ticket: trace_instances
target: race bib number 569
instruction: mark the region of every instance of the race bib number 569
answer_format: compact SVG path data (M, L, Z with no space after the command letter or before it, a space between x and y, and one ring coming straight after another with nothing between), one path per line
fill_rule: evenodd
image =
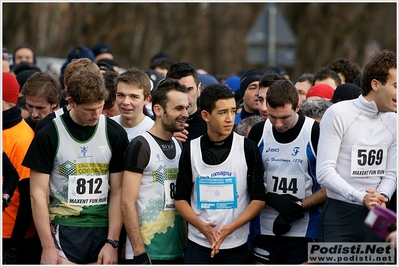
M381 176L385 175L385 173L387 162L387 152L388 146L382 147L374 147L356 146L352 146L351 161L351 176L357 177L368 176Z

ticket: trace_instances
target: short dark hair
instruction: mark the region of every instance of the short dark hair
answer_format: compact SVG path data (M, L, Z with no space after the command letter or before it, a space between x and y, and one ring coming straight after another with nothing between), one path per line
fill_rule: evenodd
M155 69L156 67L160 67L161 69L165 69L169 70L170 67L175 63L171 58L165 57L160 57L162 58L157 58L152 61L150 65L150 69Z
M174 79L180 79L184 77L191 76L193 76L195 82L198 86L199 82L198 74L196 70L193 66L188 63L184 62L180 62L174 64L170 66L166 75L166 77Z
M389 69L393 68L397 69L397 62L396 55L393 51L384 50L376 54L370 58L369 62L365 65L364 70L361 76L362 95L365 96L372 90L371 86L371 82L374 78L379 81L384 85L385 85L389 77Z
M309 83L313 85L314 79L314 74L310 73L304 73L298 77L295 82L295 83L300 82L309 81Z
M286 80L280 80L271 84L267 92L266 97L267 104L271 106L273 108L282 107L286 105L287 104L291 104L293 110L297 110L296 109L298 105L299 99L298 93L295 87L290 81Z
M361 72L359 64L353 63L347 59L343 58L338 58L327 65L328 68L336 72L337 73L341 73L345 78L345 83L353 83L353 82L357 75Z
M109 109L113 107L115 103L116 99L116 87L114 81L118 76L118 73L112 70L108 70L102 73L104 79L105 87L108 91L108 96L105 100L104 109Z
M327 67L322 67L314 76L313 85L315 85L315 82L318 80L324 80L328 78L332 78L335 82L336 86L339 86L342 82L341 83L341 79L339 76L336 72L332 70Z
M272 72L268 72L260 78L259 83L259 88L262 87L268 87L274 82L280 80L287 80L285 77L277 73Z
M211 84L206 87L201 93L200 98L200 103L201 109L206 111L210 114L211 114L216 105L216 102L221 99L228 99L233 98L234 100L234 96L232 92L229 87L221 84Z
M175 90L180 92L187 93L188 91L187 87L181 84L176 80L174 79L167 78L163 80L162 80L154 90L152 90L152 110L154 113L153 107L157 104L161 106L162 108L166 109L166 105L168 101L169 100L167 95L170 91Z

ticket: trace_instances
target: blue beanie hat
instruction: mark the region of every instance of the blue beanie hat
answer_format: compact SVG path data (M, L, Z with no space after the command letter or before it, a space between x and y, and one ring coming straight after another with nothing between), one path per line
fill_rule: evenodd
M199 81L203 84L202 85L206 87L207 86L213 84L219 84L218 80L212 75L210 74L198 74Z
M226 85L232 90L230 91L237 92L240 88L240 77L238 76L229 76L225 81L224 85Z
M64 73L67 66L73 59L86 58L90 59L93 63L95 58L93 53L92 50L84 46L80 45L73 48L68 54L66 62L65 62L61 68L61 74L63 74Z

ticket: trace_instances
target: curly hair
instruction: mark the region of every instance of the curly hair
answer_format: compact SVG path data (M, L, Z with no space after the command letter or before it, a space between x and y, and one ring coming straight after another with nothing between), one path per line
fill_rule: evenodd
M82 68L82 69L75 71L66 83L68 90L68 94L77 105L97 103L105 100L108 96L108 92L105 86L104 80L101 73L88 68Z
M66 84L67 80L71 77L74 72L82 68L86 68L91 69L99 72L100 74L100 70L97 64L96 64L89 59L87 58L80 58L78 59L73 59L67 66L64 73L64 84Z
M234 131L240 135L245 136L247 136L247 134L252 127L254 125L262 121L262 117L258 115L252 115L254 116L250 116L243 119L237 124L234 130Z
M329 64L326 66L330 69L336 72L337 73L341 73L345 79L346 80L341 82L345 83L353 83L353 82L357 75L361 72L359 64L353 63L347 59L343 58L340 58L333 61Z
M323 98L318 99L312 98L308 98L302 102L300 107L299 112L300 113L305 116L316 119L320 118L321 119L325 112L332 104L333 103L328 100Z
M397 62L396 55L393 51L384 50L378 53L371 57L369 61L365 66L364 70L361 76L362 95L365 96L372 90L371 86L371 82L374 78L379 81L384 85L385 85L389 77L389 69L397 69Z

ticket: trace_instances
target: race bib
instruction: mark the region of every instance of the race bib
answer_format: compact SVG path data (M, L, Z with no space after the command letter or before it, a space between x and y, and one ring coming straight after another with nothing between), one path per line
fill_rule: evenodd
M108 175L86 176L80 175L82 176L69 176L68 191L68 204L73 205L85 206L100 205L107 204L108 198Z
M388 146L375 147L357 146L352 146L351 161L351 176L354 177L380 176L386 175L385 174L387 162L387 154Z
M232 209L237 208L236 183L236 177L213 178L205 177L196 177L197 203L197 209Z
M297 175L293 176L289 175L279 176L275 174L267 173L266 182L266 188L268 192L273 192L279 194L290 194L295 196L301 199L305 197L305 175Z
M164 180L164 185L165 199L164 210L176 210L174 202L175 201L176 187L176 180Z

